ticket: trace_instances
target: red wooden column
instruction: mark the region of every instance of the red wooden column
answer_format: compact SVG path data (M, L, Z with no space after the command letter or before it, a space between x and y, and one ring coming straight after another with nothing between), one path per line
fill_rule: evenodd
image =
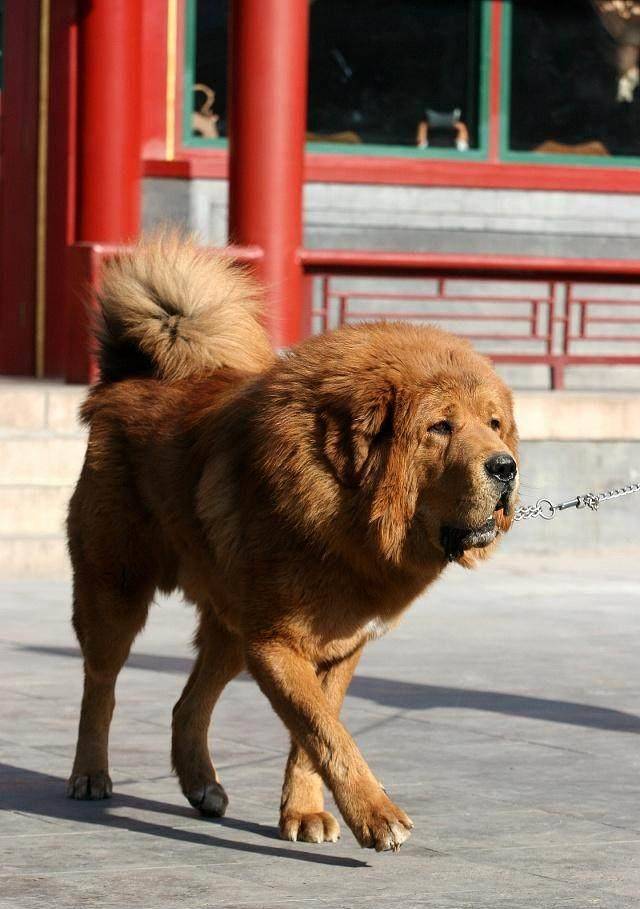
M86 0L80 5L78 87L78 196L77 239L81 241L123 242L132 239L139 231L140 209L140 118L141 104L140 91L142 66L141 53L141 0Z
M141 127L140 123L142 63L141 54L142 0L80 0L78 30L77 174L75 208L75 241L68 249L66 276L68 307L68 342L65 373L68 382L83 382L95 378L95 364L91 352L90 333L85 305L87 288L95 283L97 257L92 244L119 244L128 242L135 238L140 228Z
M4 87L2 92L0 118L0 373L23 375L33 374L35 367L34 324L35 320L36 266L38 132L39 22L40 12L39 3L11 0L5 5L4 28Z
M299 253L302 242L302 193L307 94L308 27L309 5L305 0L232 0L230 52L230 163L229 240L235 244L260 246L264 253L258 271L267 291L271 335L276 346L286 346L300 339L303 319L303 276Z

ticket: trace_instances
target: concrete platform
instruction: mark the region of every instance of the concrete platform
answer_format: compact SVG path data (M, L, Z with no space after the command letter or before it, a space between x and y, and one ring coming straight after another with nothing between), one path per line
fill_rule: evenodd
M297 905L333 909L408 909L553 909L627 909L640 905L640 628L638 551L632 556L522 558L505 552L473 575L454 567L426 598L415 605L397 631L369 647L348 696L344 716L375 772L416 823L414 834L398 855L361 851L346 828L339 843L317 846L280 842L275 827L287 741L283 728L252 681L241 678L228 687L215 715L211 747L230 798L228 817L222 822L199 819L183 800L169 771L168 732L171 705L178 696L190 664L191 611L173 599L158 604L121 677L112 740L113 799L79 804L64 799L64 781L71 763L81 686L81 664L69 624L69 591L66 583L16 582L1 585L0 694L3 720L0 730L0 908L5 909L246 909L279 909Z

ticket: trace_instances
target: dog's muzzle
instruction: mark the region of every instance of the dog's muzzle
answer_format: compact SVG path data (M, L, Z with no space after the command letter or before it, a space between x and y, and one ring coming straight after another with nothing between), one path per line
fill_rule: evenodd
M496 521L492 516L485 524L478 528L457 528L444 525L441 529L440 541L446 557L448 561L453 561L461 557L468 548L483 548L489 545L495 538L497 534Z

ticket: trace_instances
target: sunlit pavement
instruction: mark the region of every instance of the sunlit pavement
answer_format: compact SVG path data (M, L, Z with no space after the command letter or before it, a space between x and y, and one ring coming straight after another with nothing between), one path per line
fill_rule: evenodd
M276 828L280 784L288 742L283 729L254 683L243 677L229 686L216 710L211 738L215 761L231 802L224 822L200 819L184 801L169 768L169 715L189 669L193 613L175 599L158 603L120 678L111 752L114 798L101 802L71 802L63 796L71 764L81 687L81 664L69 622L69 587L63 584L5 583L1 589L0 855L0 906L21 909L255 907L274 909L299 904L334 908L418 906L452 908L640 907L640 554L529 559L506 553L472 574L455 568L412 609L396 632L369 647L347 697L344 716L375 773L416 824L413 836L397 855L361 851L345 825L340 843L317 846L279 841Z

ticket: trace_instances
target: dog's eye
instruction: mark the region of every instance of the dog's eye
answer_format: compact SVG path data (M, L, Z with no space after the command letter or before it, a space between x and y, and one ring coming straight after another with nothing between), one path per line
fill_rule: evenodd
M443 420L436 423L429 427L428 432L443 435L449 435L453 432L453 428L451 423L447 420Z
M490 422L490 426L493 430L497 432L500 431L501 427L501 423L499 419L493 418Z

